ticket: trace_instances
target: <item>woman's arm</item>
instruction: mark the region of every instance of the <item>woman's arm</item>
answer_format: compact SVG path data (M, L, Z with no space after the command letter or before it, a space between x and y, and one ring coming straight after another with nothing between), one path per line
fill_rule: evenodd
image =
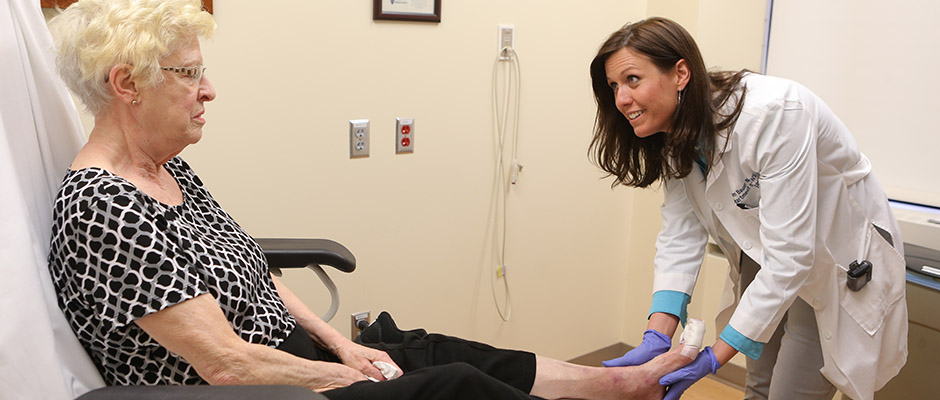
M647 329L655 330L670 337L673 337L677 329L679 321L679 317L668 313L659 312L655 312L650 315L648 323Z
M763 344L770 339L817 263L817 226L816 222L818 175L815 111L806 108L811 105L800 98L782 98L764 106L760 124L752 123L753 127L739 134L742 138L741 164L759 173L760 198L756 214L759 219L758 239L761 245L760 257L753 259L761 265L754 278L741 294L740 302L720 336L724 341L752 359L759 357Z
M288 310L313 339L320 346L331 351L348 341L345 337L320 318L311 310L291 291L276 277L272 273L271 277L274 282L278 295L284 303Z
M367 379L362 373L342 364L306 360L267 346L249 343L237 336L213 297L209 294L203 294L191 299L135 320L137 325L164 347L181 356L190 363L201 377L211 384L239 385L252 384L282 384L306 387L318 391L340 388Z
M718 338L712 347L716 359L721 365L725 365L729 361L739 352L720 338Z
M677 322L686 323L686 308L703 262L708 236L708 231L696 214L692 199L686 193L691 190L704 190L704 183L698 188L685 186L696 184L695 178L689 177L682 179L666 179L664 200L660 209L662 217L662 226L656 238L656 253L654 260L653 303L650 310L651 317L657 313L667 313L678 317ZM671 322L672 327L656 328L661 332L675 331L677 323Z
M349 340L320 318L311 310L288 288L277 278L272 275L276 290L289 311L313 339L322 347L329 350L339 357L345 364L370 377L381 381L385 379L380 370L371 363L375 361L383 361L392 365L401 370L393 360L384 352L362 346Z

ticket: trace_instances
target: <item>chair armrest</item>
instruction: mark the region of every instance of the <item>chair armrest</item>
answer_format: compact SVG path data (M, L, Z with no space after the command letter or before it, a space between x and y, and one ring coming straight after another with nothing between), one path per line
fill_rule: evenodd
M303 268L311 264L328 265L344 272L353 272L356 267L356 260L352 253L344 246L334 241L326 239L296 239L274 238L256 238L255 240L260 244L267 258L269 265L274 268Z
M282 385L262 386L218 386L197 385L193 386L112 386L96 389L81 396L76 400L123 400L127 399L144 400L169 400L173 399L200 400L245 400L268 399L291 400L327 400L327 397L306 388Z

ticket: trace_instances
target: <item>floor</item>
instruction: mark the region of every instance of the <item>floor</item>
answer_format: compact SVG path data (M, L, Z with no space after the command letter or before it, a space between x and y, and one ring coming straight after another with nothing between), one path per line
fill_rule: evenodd
M738 399L743 399L744 395L743 391L733 386L724 383L716 379L710 378L704 378L693 385L682 395L682 400L715 400Z

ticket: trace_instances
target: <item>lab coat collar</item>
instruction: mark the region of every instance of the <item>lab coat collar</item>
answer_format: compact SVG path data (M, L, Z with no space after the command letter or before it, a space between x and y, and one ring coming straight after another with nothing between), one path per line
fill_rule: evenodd
M718 150L718 155L717 159L713 165L709 166L708 173L706 177L706 192L724 171L724 154L731 150L731 144L734 142L729 142L728 138L731 134L730 129L726 132L720 132L715 139L715 145Z
M706 192L723 172L724 167L723 162L724 158L724 154L731 151L734 142L729 140L733 133L734 126L720 132L716 136L714 145L717 150L717 159L714 165L710 165L706 179ZM735 101L729 100L729 104L725 104L722 111L719 115L725 115L735 108ZM716 116L716 119L721 118Z

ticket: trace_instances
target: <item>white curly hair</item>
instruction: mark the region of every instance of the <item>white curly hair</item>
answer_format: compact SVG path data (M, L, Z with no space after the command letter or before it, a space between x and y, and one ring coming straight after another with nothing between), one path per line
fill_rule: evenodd
M106 79L114 65L131 64L131 78L139 84L154 86L164 80L160 70L160 60L172 53L188 41L210 36L214 32L216 25L211 15L202 10L201 0L79 0L50 20L48 25L56 44L57 52L56 63L59 74L71 90L82 102L90 113L97 115L113 100Z

